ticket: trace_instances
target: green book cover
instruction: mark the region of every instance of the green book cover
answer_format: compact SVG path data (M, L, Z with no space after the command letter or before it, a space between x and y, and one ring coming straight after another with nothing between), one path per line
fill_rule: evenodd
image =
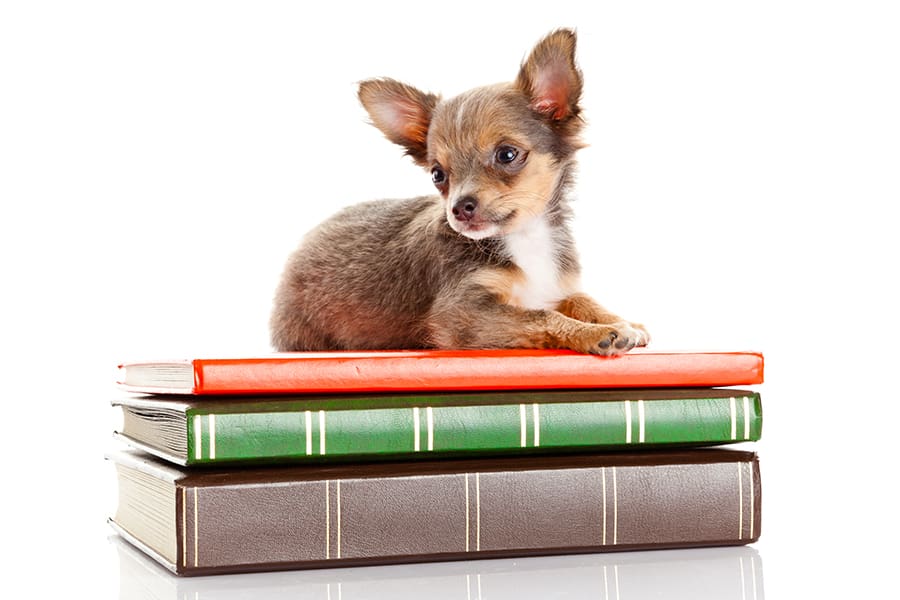
M623 449L636 446L709 445L759 440L763 421L760 394L749 390L705 388L676 389L555 391L342 396L206 399L187 401L164 397L128 397L112 402L123 410L122 428L116 435L133 445L182 465L256 461L320 461L334 459L380 459L598 449Z

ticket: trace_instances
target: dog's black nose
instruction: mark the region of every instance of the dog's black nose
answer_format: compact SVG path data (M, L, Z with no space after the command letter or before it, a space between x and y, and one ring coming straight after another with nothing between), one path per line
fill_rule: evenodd
M473 219L478 205L477 199L471 196L464 196L455 202L451 210L452 213L457 220L462 221L469 221Z

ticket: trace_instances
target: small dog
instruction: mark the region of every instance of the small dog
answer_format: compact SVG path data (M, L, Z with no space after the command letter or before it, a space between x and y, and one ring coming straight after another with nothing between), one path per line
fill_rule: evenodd
M622 320L580 291L578 258L568 224L571 212L567 204L583 122L579 102L584 81L575 61L576 34L570 30L556 30L539 42L522 65L515 82L477 88L447 100L388 78L362 81L358 94L374 125L430 173L439 195L409 199L367 202L342 210L308 234L288 262L277 292L270 324L272 344L279 351L361 349L561 348L612 357L649 342L644 326Z

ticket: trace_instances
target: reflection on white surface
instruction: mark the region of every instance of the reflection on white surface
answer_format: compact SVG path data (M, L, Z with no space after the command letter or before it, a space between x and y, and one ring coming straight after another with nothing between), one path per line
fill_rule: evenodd
M750 547L707 548L486 560L196 577L178 577L168 572L118 536L109 538L120 556L120 600L236 600L242 598L265 598L269 600L355 600L377 598L396 600L478 600L572 598L590 598L600 600L637 600L663 597L669 600L760 600L764 599L762 565L758 552Z

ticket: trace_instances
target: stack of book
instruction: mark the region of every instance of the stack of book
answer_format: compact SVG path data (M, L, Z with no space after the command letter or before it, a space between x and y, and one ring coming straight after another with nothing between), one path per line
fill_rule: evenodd
M742 545L759 538L761 509L758 459L752 451L711 446L758 441L762 423L761 400L756 390L735 388L763 382L763 356L752 352L665 352L638 350L614 359L558 351L507 350L499 351L398 351L278 354L264 357L128 363L120 367L122 425L115 435L131 447L108 455L117 467L119 504L111 523L121 536L177 574L190 575L337 566L702 546Z

